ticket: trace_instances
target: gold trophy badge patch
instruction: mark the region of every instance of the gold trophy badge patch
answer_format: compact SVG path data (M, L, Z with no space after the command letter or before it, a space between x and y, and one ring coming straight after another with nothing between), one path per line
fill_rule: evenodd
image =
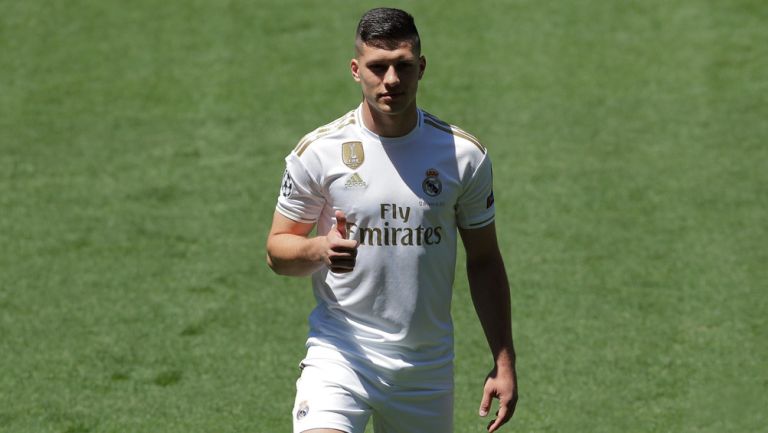
M342 157L343 163L351 169L355 169L362 165L364 161L365 157L362 142L356 141L346 142L342 144Z

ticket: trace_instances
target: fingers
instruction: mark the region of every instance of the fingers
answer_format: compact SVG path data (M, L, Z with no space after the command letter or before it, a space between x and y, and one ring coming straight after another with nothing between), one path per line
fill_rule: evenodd
M493 433L495 431L508 421L511 416L511 414L506 404L505 405L503 401L500 405L496 418L491 422L488 428L489 433Z
M499 408L494 419L488 423L487 428L489 433L495 432L501 427L509 421L514 414L518 398L516 388L514 381L506 384L498 378L489 377L487 380L483 390L483 396L480 407L479 416L486 416L491 409L492 403L494 398L499 400Z
M328 247L326 263L332 272L339 273L351 272L354 268L356 261L358 242L355 240L348 239L347 220L345 213L340 210L335 210L335 223L328 236L329 243Z
M342 245L332 246L328 253L328 266L332 272L341 273L350 272L353 270L356 263L357 249L357 241L351 241L343 240L339 242L349 243L353 243L354 247L340 246Z
M487 416L491 407L492 396L490 392L484 390L479 410L479 416L483 417Z
M336 222L335 226L337 230L343 239L347 239L347 223L346 216L344 212L340 210L336 210L335 213Z
M356 255L358 245L358 241L353 239L348 239L348 225L346 216L344 212L340 210L335 210L335 223L328 234L329 242L329 250L341 253L350 253Z
M349 263L351 264L333 265L329 268L331 272L336 273L348 273L353 271L354 269L354 263Z

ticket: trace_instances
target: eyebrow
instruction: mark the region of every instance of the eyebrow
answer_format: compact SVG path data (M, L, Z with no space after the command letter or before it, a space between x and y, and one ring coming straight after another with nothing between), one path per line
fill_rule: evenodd
M393 59L372 59L365 62L366 65L389 64L394 63L404 63L413 64L418 62L418 58L412 58L398 57Z

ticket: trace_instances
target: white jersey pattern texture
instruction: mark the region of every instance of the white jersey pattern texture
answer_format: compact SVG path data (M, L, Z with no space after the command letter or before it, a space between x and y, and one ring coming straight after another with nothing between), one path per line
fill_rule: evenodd
M419 109L417 127L405 136L396 138L380 137L364 127L359 107L337 120L306 135L286 160L286 169L277 206L279 212L292 220L317 224L318 233L327 233L335 222L334 213L339 209L347 214L349 237L360 241L356 266L352 273L336 274L324 269L313 274L312 279L317 306L310 316L309 355L342 359L361 369L371 368L388 380L406 382L429 380L433 371L437 380L451 366L453 358L453 329L450 306L456 259L457 228L480 228L494 220L491 164L485 148L471 135Z

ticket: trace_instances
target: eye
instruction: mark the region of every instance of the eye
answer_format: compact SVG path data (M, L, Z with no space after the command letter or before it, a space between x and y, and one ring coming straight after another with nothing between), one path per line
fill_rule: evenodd
M387 68L387 66L382 64L371 64L373 65L368 65L368 67L373 73L378 74L382 74L386 72Z
M402 73L409 73L414 70L415 70L415 64L414 64L410 62L401 62L396 65L397 72Z

